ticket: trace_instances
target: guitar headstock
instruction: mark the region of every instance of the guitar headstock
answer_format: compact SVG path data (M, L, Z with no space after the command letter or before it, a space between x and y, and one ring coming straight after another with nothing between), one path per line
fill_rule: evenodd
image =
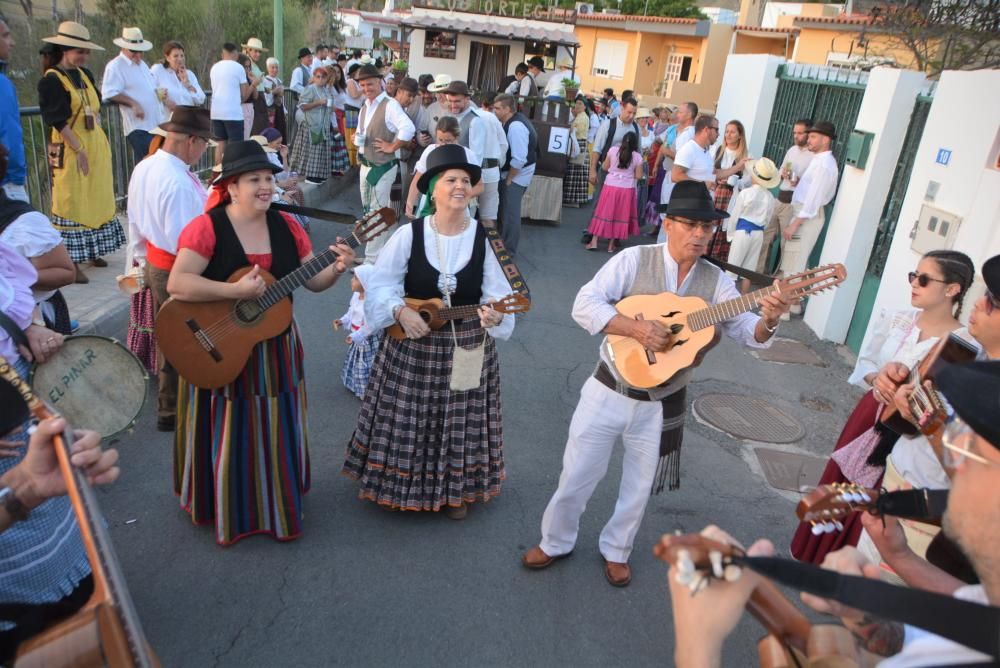
M698 534L679 534L664 537L663 541L654 547L654 554L675 569L674 577L678 583L687 586L695 591L705 586L711 577L733 581L739 578L741 568L732 562L732 558L745 556L741 548L714 540Z
M522 313L530 310L531 304L530 299L523 294L519 293L513 293L491 304L494 310L504 314L511 313Z
M396 222L396 213L392 208L384 207L374 211L370 212L357 221L352 231L353 235L357 238L359 244L368 242L389 230Z
M799 298L818 293L838 285L846 279L847 275L845 267L839 263L816 267L779 280L780 289L783 294L792 297Z
M851 513L860 510L874 510L881 492L851 483L836 483L819 486L806 495L797 505L796 514L801 521L812 523L812 534L817 535L843 530L842 519Z

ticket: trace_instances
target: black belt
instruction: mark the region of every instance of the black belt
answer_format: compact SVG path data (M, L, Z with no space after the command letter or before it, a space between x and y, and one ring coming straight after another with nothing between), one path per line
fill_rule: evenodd
M793 191L783 190L779 190L778 197L778 201L783 203L790 204L792 201Z
M606 364L602 361L598 366L594 373L594 378L610 389L631 399L642 401L660 401L657 399L652 398L648 392L642 390L638 390L623 386L617 381Z
M484 159L481 166L483 169L487 169L494 168L499 166L499 160L495 159Z

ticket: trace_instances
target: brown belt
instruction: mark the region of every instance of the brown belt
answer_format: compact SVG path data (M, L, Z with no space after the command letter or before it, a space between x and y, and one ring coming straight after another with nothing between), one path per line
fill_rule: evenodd
M778 197L778 201L783 203L790 204L792 201L793 191L783 190L779 190Z
M594 374L594 378L610 389L631 399L642 401L660 401L651 397L648 392L625 387L620 385L604 362L602 361L598 366Z

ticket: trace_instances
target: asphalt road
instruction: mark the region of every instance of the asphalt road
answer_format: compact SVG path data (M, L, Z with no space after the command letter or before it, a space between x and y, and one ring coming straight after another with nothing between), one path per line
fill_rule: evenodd
M356 498L356 484L338 473L360 403L340 385L339 370L347 347L330 323L345 311L350 296L347 280L323 294L300 293L294 308L305 340L313 487L307 497L304 536L290 544L254 536L226 549L215 545L210 528L192 526L171 490L172 437L156 431L149 403L134 432L119 443L124 475L100 497L147 635L164 666L662 666L672 664L672 629L664 566L652 556L651 547L665 531L695 531L712 522L731 529L741 538L769 537L783 550L794 528L792 500L772 490L755 470L746 445L689 418L682 460L682 488L651 499L632 559L634 582L622 590L605 582L596 540L614 505L620 473L620 448L582 519L580 538L573 556L540 573L521 568L520 554L539 540L540 515L558 480L567 427L581 387L595 364L598 341L576 326L569 313L576 290L608 259L606 252L585 253L577 240L588 210L567 209L563 224L526 226L518 263L533 290L533 311L519 321L513 339L500 344L507 478L501 495L487 505L474 505L463 523L432 514L389 513ZM733 391L771 400L803 422L809 434L797 447L826 454L855 398L844 381L849 371L832 346L817 341L796 321L781 333L806 340L828 363L823 367L763 363L727 341L710 354L691 387L692 399L705 391ZM755 665L760 626L747 617L725 646L725 666ZM317 221L313 234L315 246L327 245L342 226Z

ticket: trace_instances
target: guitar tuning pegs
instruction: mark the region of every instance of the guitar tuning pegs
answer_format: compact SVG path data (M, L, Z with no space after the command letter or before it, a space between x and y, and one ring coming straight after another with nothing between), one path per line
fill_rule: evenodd
M675 574L675 581L679 584L683 586L690 586L693 584L695 576L695 572L687 572L678 570Z
M823 523L813 523L811 530L812 535L819 536L825 533L823 526Z
M834 520L833 525L837 531L843 531L844 527L844 525L838 520Z
M735 582L740 578L742 571L740 567L733 564L729 564L725 566L723 577L728 582Z
M712 573L715 578L723 578L722 552L715 550L709 552L709 558L712 568Z

